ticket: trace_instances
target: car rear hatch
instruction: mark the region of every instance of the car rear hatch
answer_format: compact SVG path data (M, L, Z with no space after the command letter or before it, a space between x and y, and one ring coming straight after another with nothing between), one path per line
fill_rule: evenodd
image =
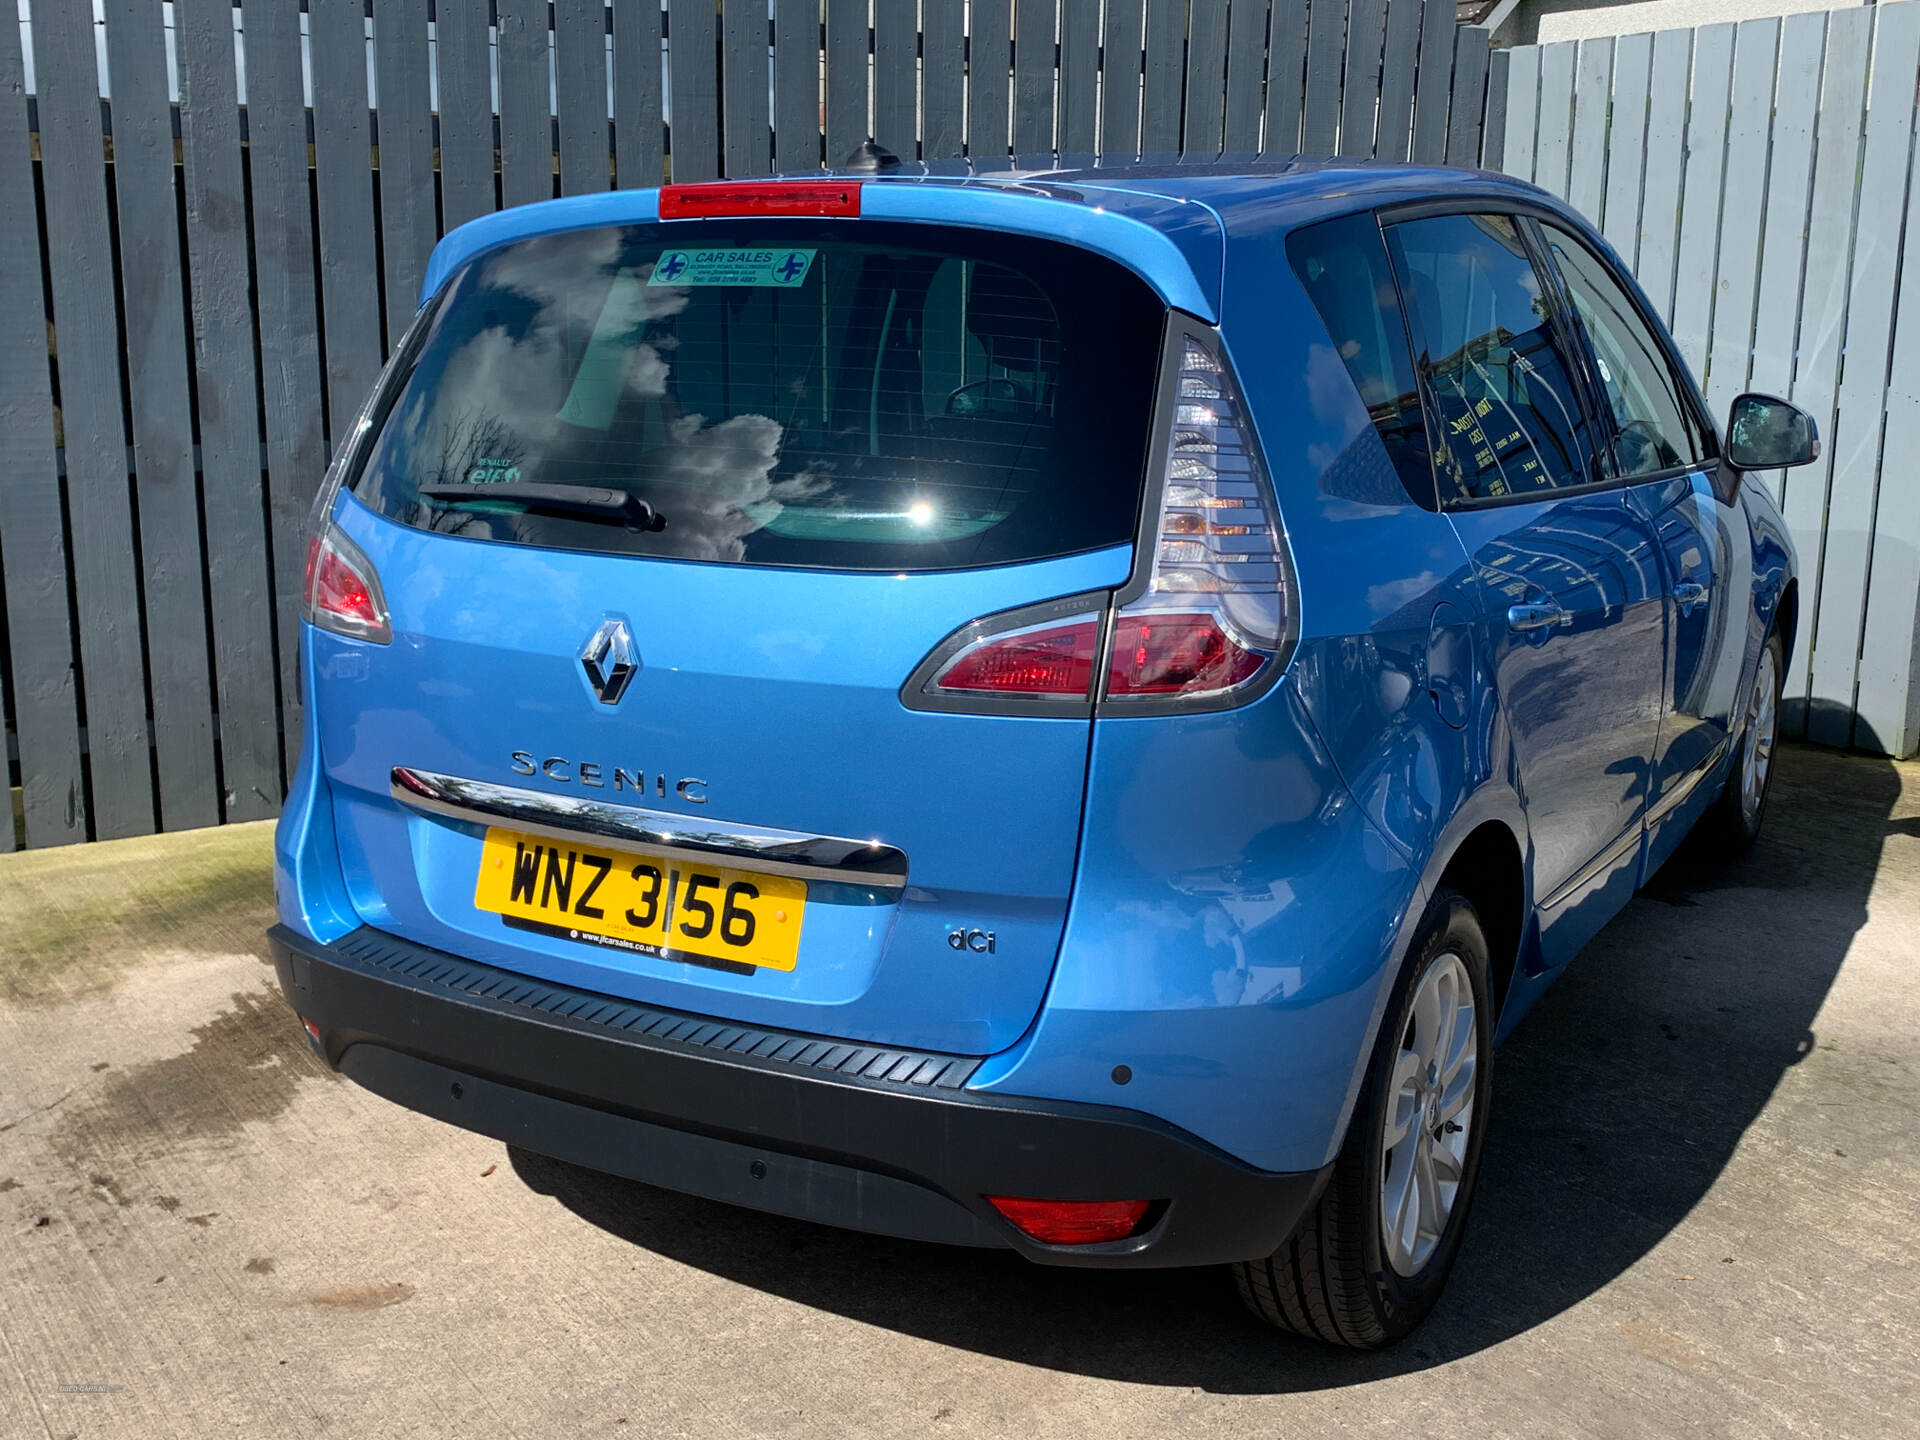
M1012 695L996 714L922 701L924 663L973 621L1068 596L1051 616L1094 615L1130 575L1168 307L1135 273L1081 248L984 230L877 220L711 217L540 234L481 254L455 274L422 317L377 400L309 569L316 718L350 892L367 924L532 976L728 1019L896 1046L985 1054L1016 1041L1041 1004L1060 940L1081 821L1092 706L1022 702L1027 670L985 667L968 684Z

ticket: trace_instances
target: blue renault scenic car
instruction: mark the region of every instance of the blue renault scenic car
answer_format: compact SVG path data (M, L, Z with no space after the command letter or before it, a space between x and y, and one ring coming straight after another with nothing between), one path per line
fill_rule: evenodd
M1691 829L1737 852L1761 826L1796 607L1794 553L1763 475L1818 453L1809 418L1774 397L1741 396L1722 433L1644 295L1585 221L1543 192L1492 174L1298 161L1287 165L945 173L919 166L595 195L509 210L453 231L435 251L418 314L324 483L306 562L301 765L278 830L278 979L325 1063L400 1104L538 1152L737 1206L1076 1266L1234 1265L1247 1304L1275 1326L1355 1347L1390 1344L1432 1307L1458 1250L1489 1122L1493 1046Z

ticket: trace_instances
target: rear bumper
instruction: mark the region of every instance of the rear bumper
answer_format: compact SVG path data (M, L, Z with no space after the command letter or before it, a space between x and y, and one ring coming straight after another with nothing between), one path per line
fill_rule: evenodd
M364 1086L409 1108L543 1154L680 1191L838 1226L931 1241L1014 1249L1044 1264L1194 1266L1267 1255L1287 1237L1318 1193L1326 1171L1277 1173L1254 1170L1176 1126L1124 1108L981 1094L963 1088L978 1059L894 1051L730 1025L534 981L365 929L323 945L280 925L269 936L280 984L328 1063ZM1008 1225L982 1198L991 1193L1052 1199L1160 1199L1146 1231L1123 1241L1067 1248L1039 1244Z

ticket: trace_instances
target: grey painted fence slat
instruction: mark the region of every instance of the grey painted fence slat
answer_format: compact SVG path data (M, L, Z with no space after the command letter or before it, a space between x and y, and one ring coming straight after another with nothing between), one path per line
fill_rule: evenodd
M613 0L615 174L621 188L643 188L660 185L664 174L664 143L661 18L658 0ZM813 101L804 111L806 126L816 127L817 89ZM817 126L810 151L817 157ZM785 143L798 143L798 130Z
M1423 8L1421 0L1388 0L1375 154L1383 160L1404 161L1410 157Z
M69 617L67 560L62 523L42 286L43 258L33 206L0 205L0 249L9 259L0 269L0 534L5 544L4 591L14 683L13 702L22 779L25 843L35 848L85 840L87 820L76 703L74 649ZM19 26L0 23L0 193L17 196L34 193ZM0 819L1 850L15 847L11 810Z
M149 683L162 827L174 829L218 823L219 813L214 757L212 689L207 658L207 623L186 367L188 356L174 182L174 150L160 7L154 0L108 0L105 36L113 95L113 172L133 446ZM242 334L250 334L250 321L242 309ZM244 225L244 206L234 216Z
M757 4L729 4L724 11L723 82L725 173L732 176L766 175L771 163L768 32L766 8L763 0ZM910 142L904 154L913 155Z
M1010 101L1011 27L1010 0L972 0L969 44L968 103L968 154L979 161L999 161L1008 155L1010 147L1008 110Z
M1142 59L1141 42L1145 0L1105 0L1101 84L1100 153L1109 162L1138 154L1140 138L1141 67Z
M1641 190L1645 166L1648 88L1652 59L1652 36L1647 34L1620 37L1615 43L1612 120L1609 135L1605 195L1600 215L1604 235L1631 267L1634 263L1639 231Z
M1235 0L1230 10L1223 146L1228 154L1251 155L1259 151L1268 19L1267 0ZM1384 4L1384 0L1367 0L1367 4Z
M1058 112L1059 149L1065 155L1092 156L1098 139L1099 9L1094 0L1064 0L1060 10L1060 38Z
M868 138L868 25L866 0L826 0L826 62L825 107L826 160L829 167L842 163L850 152ZM678 28L669 38L677 49ZM1003 8L1007 0L998 0Z
M1181 141L1183 62L1187 0L1146 0L1145 45L1142 92L1141 154L1168 158L1178 153Z
M1825 547L1811 661L1813 706L1809 715L1808 738L1834 746L1851 743L1876 485L1878 481L1894 295L1898 274L1898 245L1913 126L1916 72L1920 72L1920 4L1878 6L1860 179L1860 194L1846 329L1846 356L1832 441L1834 470L1828 498ZM1905 457L1895 457L1905 479Z
M487 6L447 0L437 6L435 23L441 204L445 228L450 229L495 209L495 148ZM254 13L262 8L258 0L251 0L248 14L249 80L250 108L253 84L252 52Z
M249 174L252 188L256 287L267 466L269 536L273 551L285 773L292 774L302 712L297 672L298 603L304 576L305 519L326 464L328 448L323 416L305 106L302 97L298 14L277 0L249 0L244 15L248 89ZM487 142L487 193L491 207L491 138Z
M496 0L496 39L502 204L509 207L552 198L554 177L547 0ZM715 128L710 122L702 128L710 149ZM711 42L712 5L707 4L708 38ZM706 47L710 79L712 45Z
M221 767L227 820L257 819L276 813L282 793L280 742L274 688L273 588L266 547L261 544L261 436L255 401L256 379L248 284L248 243L230 0L175 0L175 23L202 465L208 591L213 622L213 651L220 715Z
M1569 185L1572 129L1572 113L1578 42L1569 41L1541 47L1540 56L1541 79L1538 103L1537 134L1533 176L1533 182L1564 198Z
M1182 136L1182 151L1189 159L1202 160L1217 157L1223 149L1228 7L1226 0L1192 0L1188 23L1185 112Z
M1386 0L1351 0L1347 18L1346 65L1340 116L1338 153L1345 156L1372 156L1375 152L1375 124L1382 77L1382 60L1385 44Z
M73 579L77 600L94 832L97 839L151 833L154 823L144 672L121 394L111 246L103 172L103 141L90 10L61 1L35 0L33 22L48 243L69 508L73 518Z
M1896 339L1885 406L1883 466L1890 457L1896 469L1891 477L1883 467L1871 528L1872 540L1869 593L1861 644L1855 743L1875 745L1898 756L1920 750L1920 504L1915 503L1907 458L1920 451L1920 229L1910 217L1906 227L1901 283L1895 318Z
M965 74L965 14L963 0L923 0L922 119L923 157L931 160L957 157L963 155L966 107Z
M1457 21L1456 7L1447 0L1428 0L1423 10L1415 101L1411 157L1417 163L1438 163L1444 160L1451 80L1451 65Z
M1521 179L1532 180L1536 150L1541 50L1535 46L1514 49L1510 52L1505 134L1502 144L1501 169Z
M1261 149L1262 155L1289 156L1300 152L1309 20L1306 0L1272 0L1268 35L1266 124ZM1420 0L1399 0L1418 10Z
M1818 112L1820 75L1825 39L1826 15L1817 12L1788 17L1783 29L1772 138L1750 384L1755 391L1785 396L1791 391L1794 369L1799 294L1802 282L1815 124ZM1784 471L1769 477L1776 501L1784 501Z
M1753 324L1769 147L1776 57L1781 29L1777 17L1744 22L1737 29L1730 100L1715 300L1704 387L1710 410L1716 417L1725 415L1734 397L1746 389L1753 339Z
M821 163L820 98L820 0L778 0L774 15L774 85L773 114L776 169L790 172L815 167ZM948 10L956 14L959 0L942 0Z
M1014 49L1014 85L1012 105L1012 143L1015 153L1034 154L1052 150L1054 131L1055 6L1052 0L1019 0L1015 18L1017 28Z
M1453 93L1451 97L1446 158L1449 165L1476 166L1482 150L1483 126L1490 62L1490 35L1482 26L1463 26L1457 31L1454 64Z
M560 189L565 195L607 190L609 183L609 150L607 100L606 13L604 0L554 0L553 19L554 101L558 113ZM760 40L764 57L765 23L760 26ZM765 89L763 64L761 92Z
M1608 122L1612 85L1613 38L1603 37L1579 41L1574 88L1573 131L1569 148L1569 174L1566 194L1570 205L1597 224L1601 217L1604 192Z
M1696 37L1679 239L1675 264L1675 288L1671 329L1676 343L1697 378L1706 376L1724 171L1724 149L1735 27L1730 22L1701 28Z
M377 273L372 199L363 10L358 0L311 0L310 24L315 172L318 200L320 268L329 411L336 444L342 439L379 372L382 353L377 291L369 278Z
M1337 149L1342 69L1345 58L1346 0L1314 0L1309 11L1305 90L1303 105L1301 152L1310 155L1331 155Z
M1841 260L1851 249L1872 14L1864 8L1829 14L1807 245L1809 262L1801 302L1793 399L1813 415L1823 437L1823 454L1817 463L1790 471L1785 479L1784 515L1800 557L1800 635L1789 662L1784 692L1791 703L1786 718L1794 730L1805 734L1814 636L1822 580L1823 530L1834 455L1834 414L1847 304L1847 265Z
M1692 44L1691 31L1669 31L1655 35L1647 126L1647 155L1635 266L1637 276L1663 319L1670 320L1672 313L1681 188L1684 177L1685 126Z
M433 185L426 0L377 0L374 12L381 242L386 288L385 325L388 352L406 329L415 310L427 261L438 234Z
M1508 120L1508 100L1511 83L1510 75L1512 51L1497 48L1489 55L1488 88L1482 138L1481 166L1493 172L1503 169Z
M918 155L917 86L916 59L918 28L915 0L875 0L873 14L873 133L876 142L909 162ZM729 7L729 20L738 7Z

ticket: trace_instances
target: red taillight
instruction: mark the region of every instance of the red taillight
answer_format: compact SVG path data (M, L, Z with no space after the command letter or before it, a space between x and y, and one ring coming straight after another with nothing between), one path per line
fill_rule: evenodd
M1090 618L1062 624L1010 633L986 639L961 652L934 679L933 688L939 691L1020 696L1087 696L1098 651L1099 624Z
M1117 617L1113 652L1109 663L1107 694L1136 696L1190 694L1230 689L1255 674L1270 656L1242 647L1209 612L1142 612Z
M1135 1233L1153 1202L1146 1200L1102 1201L1059 1201L1000 1196L986 1196L997 1211L1029 1237L1043 1243L1061 1245L1090 1244L1125 1239Z
M391 631L376 572L363 554L337 530L331 527L309 538L303 598L304 615L313 625L333 632L383 644L391 641Z
M856 182L800 182L751 183L721 182L663 186L659 193L659 217L664 220L749 216L798 215L856 217L861 213L860 185Z

